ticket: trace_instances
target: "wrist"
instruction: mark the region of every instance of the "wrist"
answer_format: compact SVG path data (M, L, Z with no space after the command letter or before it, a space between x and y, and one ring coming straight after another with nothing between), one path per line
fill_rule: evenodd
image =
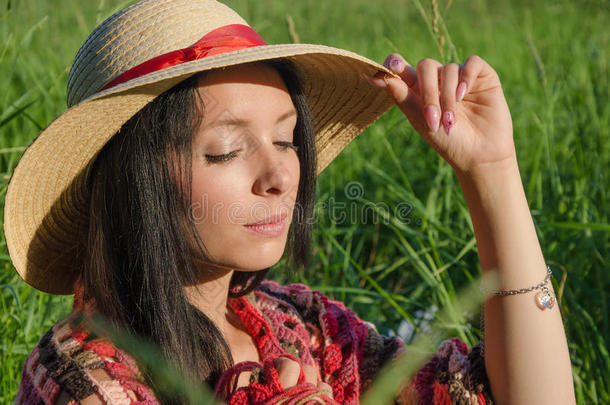
M478 164L466 171L455 170L456 175L465 194L467 193L480 191L496 187L507 187L506 180L519 179L519 184L521 184L521 179L517 160L515 155L500 161Z

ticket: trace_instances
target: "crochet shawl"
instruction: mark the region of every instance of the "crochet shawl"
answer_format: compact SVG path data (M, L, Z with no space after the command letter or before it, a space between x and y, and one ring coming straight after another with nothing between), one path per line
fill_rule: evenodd
M241 319L256 343L262 363L254 362L240 362L222 373L214 391L226 404L358 404L361 395L386 363L398 357L405 350L405 344L401 337L380 335L374 324L362 320L341 302L331 300L320 292L298 283L283 286L274 281L266 280L247 296L228 299L228 303ZM70 316L51 327L26 359L16 404L54 404L62 391L72 398L71 405L94 394L105 404L159 404L154 393L145 383L133 358L104 339L93 339L85 329L71 327ZM470 351L465 343L456 337L443 341L437 351L395 398L395 404L493 404L479 344ZM320 380L332 386L333 399L312 384L306 382L302 368L297 386L283 390L272 359L283 356L314 366ZM239 374L246 370L251 371L250 385L235 389ZM103 380L93 377L91 372L98 369L104 370L112 378Z

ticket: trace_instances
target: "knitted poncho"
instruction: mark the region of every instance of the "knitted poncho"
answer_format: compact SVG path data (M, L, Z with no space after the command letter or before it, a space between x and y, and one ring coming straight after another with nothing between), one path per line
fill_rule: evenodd
M263 281L253 292L241 298L229 298L228 303L239 316L256 342L262 364L254 362L241 362L226 370L220 378L215 391L227 404L358 404L360 396L374 379L381 367L399 355L405 348L405 342L398 337L381 336L373 324L359 319L351 309L302 284L280 285L273 281ZM73 404L95 393L104 404L159 404L152 391L144 382L135 361L126 353L118 349L106 340L92 339L84 329L70 326L69 317L53 326L26 359L16 404L54 404L61 392L70 396ZM419 371L411 383L406 385L396 402L402 404L492 404L491 395L478 345L471 350L459 339L454 338L443 341L438 351ZM334 400L305 380L302 372L297 385L284 391L272 362L277 356L286 356L315 367L321 380L332 386ZM240 373L245 370L252 371L248 387L234 388ZM112 379L97 379L91 372L102 368Z

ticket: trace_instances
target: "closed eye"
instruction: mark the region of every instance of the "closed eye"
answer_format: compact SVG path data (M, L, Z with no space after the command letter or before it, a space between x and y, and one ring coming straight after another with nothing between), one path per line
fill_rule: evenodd
M220 155L205 155L206 158L209 163L220 163L229 161L237 156L237 151L232 151L228 153Z
M222 163L227 162L238 156L237 155L237 152L242 151L240 149L230 152L226 154L216 155L204 155L209 163ZM290 149L295 150L293 151L298 151L299 147L291 142L280 141L274 143L280 146L283 151L286 151Z
M292 150L298 151L299 147L296 145L290 142L278 141L280 142L276 142L276 144L281 146L283 150L294 149Z

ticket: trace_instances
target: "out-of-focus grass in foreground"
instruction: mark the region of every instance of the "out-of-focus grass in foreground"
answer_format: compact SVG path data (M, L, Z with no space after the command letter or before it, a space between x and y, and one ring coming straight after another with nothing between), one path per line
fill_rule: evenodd
M609 216L610 117L608 60L610 11L607 1L455 1L431 2L423 0L262 1L227 1L270 43L300 42L319 43L349 49L381 62L389 52L399 52L413 64L423 57L462 62L469 54L479 54L498 71L511 110L521 174L545 258L552 268L569 342L578 404L610 404L609 307L610 276L608 272L610 223ZM480 271L472 227L459 185L449 166L410 128L402 114L394 108L352 143L319 178L314 266L303 274L293 274L280 263L270 275L281 282L303 282L350 306L364 319L374 322L385 334L400 334L411 346L427 335L430 348L447 336L457 336L474 345L479 338L479 310L458 306L458 291L478 278ZM10 175L27 144L64 109L67 73L77 50L93 27L129 1L27 0L0 0L0 196L3 200ZM25 357L48 328L69 311L72 298L42 294L25 285L13 270L2 234L0 258L0 404L14 400Z

